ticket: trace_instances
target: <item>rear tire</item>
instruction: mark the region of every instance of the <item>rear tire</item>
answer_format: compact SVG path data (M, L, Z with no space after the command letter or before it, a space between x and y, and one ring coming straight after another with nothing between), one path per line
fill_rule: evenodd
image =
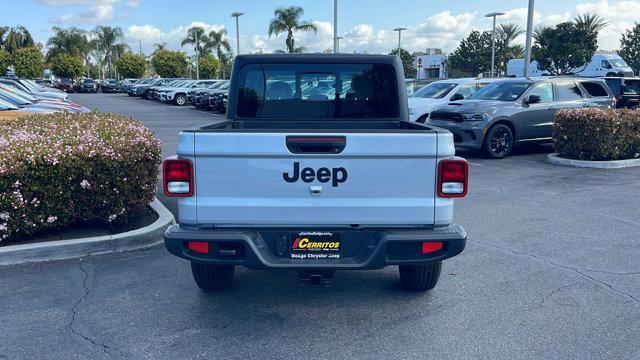
M433 289L436 285L440 276L442 261L436 262L424 265L399 265L399 271L402 287L406 290L416 292L420 292Z
M231 288L233 285L233 281L235 266L233 265L207 265L191 262L191 266L193 277L198 287L206 291L219 290Z

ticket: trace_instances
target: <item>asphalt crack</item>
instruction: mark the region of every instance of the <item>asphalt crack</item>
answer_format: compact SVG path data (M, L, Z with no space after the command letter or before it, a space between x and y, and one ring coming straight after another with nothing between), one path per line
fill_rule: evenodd
M555 262L548 259L543 258L536 255L517 251L504 247L475 240L470 240L482 245L494 248L512 253L516 255L524 256L532 258L537 260L554 266L560 268L572 271L598 284L602 285L612 291L616 293L624 296L630 299L635 302L640 304L640 299L637 298L630 294L615 288L610 284L604 281L597 279L590 275L577 268Z
M80 260L78 266L83 275L82 288L83 286L83 294L76 302L71 309L72 315L71 320L66 325L70 330L73 334L79 336L90 343L94 346L100 348L102 352L107 353L111 350L117 351L121 356L123 355L118 349L112 348L106 344L102 344L81 332L74 327L76 320L77 310L80 305L88 296L90 292L87 283L89 275L82 265L82 260Z

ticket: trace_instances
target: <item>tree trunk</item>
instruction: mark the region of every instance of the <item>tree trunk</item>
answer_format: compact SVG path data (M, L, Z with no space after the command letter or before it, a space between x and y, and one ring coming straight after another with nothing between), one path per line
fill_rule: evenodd
M286 45L289 53L293 53L295 50L294 40L293 36L293 32L290 30L289 29L286 41Z

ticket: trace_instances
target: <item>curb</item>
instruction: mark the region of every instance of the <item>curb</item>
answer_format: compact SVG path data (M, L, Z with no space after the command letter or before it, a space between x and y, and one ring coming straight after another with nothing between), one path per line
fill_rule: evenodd
M0 265L12 265L25 263L67 259L93 255L127 251L146 248L162 243L164 232L169 225L176 223L173 215L159 200L155 199L149 205L159 215L158 219L151 224L141 228L117 234L67 240L52 241L37 243L5 246L0 248Z
M563 166L583 168L610 169L615 169L632 167L636 167L640 166L640 159L617 160L607 161L591 161L568 159L559 157L557 153L547 154L546 162L551 164Z

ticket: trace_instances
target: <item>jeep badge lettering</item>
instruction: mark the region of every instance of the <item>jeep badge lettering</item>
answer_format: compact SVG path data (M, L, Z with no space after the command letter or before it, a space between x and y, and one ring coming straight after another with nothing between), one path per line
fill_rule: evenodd
M333 187L337 187L340 183L344 183L348 177L347 169L340 167L331 169L324 167L318 169L317 171L311 168L306 167L301 170L299 162L294 162L293 167L293 171L291 175L288 173L283 173L283 178L286 182L291 183L297 182L300 178L304 183L310 183L317 179L319 182L324 183L331 181Z

